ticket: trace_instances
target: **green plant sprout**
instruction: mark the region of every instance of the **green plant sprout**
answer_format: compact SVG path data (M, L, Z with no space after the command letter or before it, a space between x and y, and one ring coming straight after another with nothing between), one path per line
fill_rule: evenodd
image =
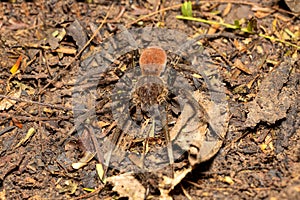
M251 21L248 23L246 28L242 28L240 25L238 20L235 20L234 24L230 24L222 22L212 21L214 20L208 20L200 18L189 17L185 16L176 16L177 19L187 20L200 22L212 25L220 25L230 29L239 30L245 33L253 34L257 34L259 36L272 41L279 42L285 44L289 46L296 47L294 48L300 49L300 46L297 45L290 42L285 41L275 37L266 35L261 33L257 33L253 32L254 26L253 21L249 20Z

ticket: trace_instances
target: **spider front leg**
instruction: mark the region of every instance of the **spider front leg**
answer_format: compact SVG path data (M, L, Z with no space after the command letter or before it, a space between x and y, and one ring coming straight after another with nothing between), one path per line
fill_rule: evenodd
M135 107L136 113L135 112L136 117L136 121L141 122L143 120L143 116L142 112L141 103L142 103L140 99L138 94L135 92L133 92L132 97L132 101L133 105L131 106L130 111Z

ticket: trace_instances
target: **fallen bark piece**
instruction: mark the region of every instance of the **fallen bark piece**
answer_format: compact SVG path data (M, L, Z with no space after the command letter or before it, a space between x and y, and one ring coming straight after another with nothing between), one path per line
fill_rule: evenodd
M286 117L287 110L288 110L293 100L290 97L291 91L284 87L285 83L287 83L292 67L292 63L288 61L287 62L283 62L263 80L259 88L259 91L254 101L248 103L247 107L249 113L246 122L246 127L255 127L258 123L263 122L269 124L273 124L277 121L282 119Z

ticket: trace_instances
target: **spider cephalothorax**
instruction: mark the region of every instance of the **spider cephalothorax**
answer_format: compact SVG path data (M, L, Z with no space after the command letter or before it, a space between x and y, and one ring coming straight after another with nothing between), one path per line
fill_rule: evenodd
M139 62L140 67L142 72L142 76L154 76L159 77L164 70L167 62L167 55L165 51L161 48L152 46L154 47L149 47L143 50L140 57Z

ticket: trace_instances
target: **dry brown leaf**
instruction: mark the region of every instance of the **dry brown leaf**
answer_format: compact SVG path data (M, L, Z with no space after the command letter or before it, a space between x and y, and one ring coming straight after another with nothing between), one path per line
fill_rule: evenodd
M114 185L113 190L114 191L119 192L117 193L121 196L119 197L128 197L129 200L144 200L145 198L146 190L140 182L135 178L133 176L131 173L124 173L126 174L121 174L117 176L108 177L107 180L107 182L109 182L113 184Z
M85 32L84 29L78 20L77 19L68 26L66 30L67 30L67 34L71 36L74 40L79 49L82 49L88 40Z
M185 104L181 114L178 119L175 125L170 132L170 137L174 144L178 145L184 150L189 152L189 161L192 166L205 161L209 159L218 152L222 144L222 140L217 137L224 137L226 133L228 120L228 115L222 115L222 111L224 105L216 105L207 98L205 94L198 91L193 92L193 98L199 103L204 110L202 115L197 111L196 115L193 107L189 104ZM208 124L200 118L205 116L209 122L210 127L212 128L213 132L207 129ZM198 117L192 117L194 115ZM211 138L208 140L205 138Z
M96 164L96 170L98 175L100 179L103 183L106 183L105 175L105 171L103 165L101 163L97 163L99 164Z
M223 141L224 140L220 139L225 137L228 125L229 117L228 112L228 108L226 103L216 104L209 99L204 95L198 91L194 92L195 99L199 99L198 101L206 111L208 115L208 119L210 128L210 130L203 126L199 126L198 132L202 131L201 132L202 137L204 137L201 143L197 143L200 141L193 141L192 146L198 148L198 159L196 163L200 163L206 161L212 157L218 152L222 145ZM192 149L190 147L189 151ZM206 132L203 131L206 130Z
M23 126L22 122L21 122L17 119L13 117L12 120L13 124L19 128L21 129Z
M197 124L197 118L195 123L195 121L189 121L189 119L193 116L194 112L193 111L193 107L189 104L185 104L185 105L180 116L179 117L175 125L171 131L170 132L170 140L171 138L172 142L185 127L185 132L190 132L194 130L198 129L198 128L200 124ZM189 124L187 127L186 124Z
M7 110L13 106L16 102L16 101L8 99L4 98L6 99L2 99L0 102L0 111ZM21 91L23 90L19 89L18 91L14 91L9 93L7 96L10 97L15 98L19 98L21 95Z
M163 200L167 200L172 199L169 195L170 191L172 191L176 185L178 185L185 176L192 171L192 167L190 166L191 167L182 170L176 171L174 173L174 178L172 178L165 176L161 177L163 178L161 182L159 184L159 188L161 195L159 199Z
M300 13L300 1L298 0L285 0L285 2L287 5L293 12Z
M108 122L102 121L98 121L97 124L99 127L104 128L106 126L110 125L110 123Z
M270 15L271 13L272 12L268 12L258 11L254 13L255 17L259 19L264 18Z
M231 10L232 4L230 3L228 3L226 7L222 13L222 15L223 17L227 15Z
M244 72L248 74L252 74L252 73L249 68L242 63L238 58L234 63L234 66Z

